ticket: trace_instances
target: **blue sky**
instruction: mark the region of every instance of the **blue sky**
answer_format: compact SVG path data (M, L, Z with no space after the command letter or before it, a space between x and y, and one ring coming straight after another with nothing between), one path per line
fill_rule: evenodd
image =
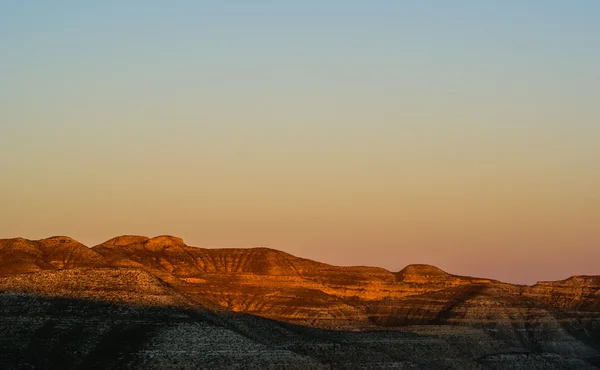
M247 2L160 1L46 2L3 1L0 5L0 168L6 177L0 184L0 201L8 211L0 215L0 236L40 237L64 233L91 245L119 234L176 234L195 246L268 246L337 264L369 264L395 269L414 262L432 263L456 272L528 282L535 277L560 278L571 273L599 273L589 256L598 256L600 205L598 201L600 118L600 2L582 1L359 1ZM472 257L459 258L456 249Z

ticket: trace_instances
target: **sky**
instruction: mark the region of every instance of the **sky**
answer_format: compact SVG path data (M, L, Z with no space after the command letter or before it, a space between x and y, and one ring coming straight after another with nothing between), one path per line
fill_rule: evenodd
M90 247L121 234L180 236L190 245L205 247L269 247L335 265L373 265L396 271L411 263L429 263L456 274L488 277L518 283L563 279L574 274L600 274L600 4L597 0L491 1L146 1L0 1L0 236L37 239L55 235L69 235Z

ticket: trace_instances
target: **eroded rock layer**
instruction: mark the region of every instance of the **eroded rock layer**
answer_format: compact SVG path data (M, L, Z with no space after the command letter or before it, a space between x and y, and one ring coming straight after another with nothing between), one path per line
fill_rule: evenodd
M90 249L67 237L56 237L35 241L18 238L0 241L0 289L69 294L79 297L96 295L100 299L114 296L129 297L123 301L147 303L150 296L158 297L149 286L162 284L173 293L155 301L227 309L295 323L331 328L354 328L386 327L411 324L437 323L460 319L465 322L470 321L474 311L461 309L475 301L488 306L530 304L544 305L552 309L591 312L600 311L600 277L576 276L563 281L538 283L534 286L518 286L485 279L452 275L436 267L427 265L410 265L394 273L381 268L367 267L339 267L296 257L280 251L264 248L236 249L206 249L187 246L182 239L170 236L150 238L138 236L120 236ZM481 317L472 317L473 322L482 321ZM70 271L85 268L86 272ZM23 273L33 273L24 278Z
M532 363L523 368L551 368L557 364L569 368L584 368L600 362L600 276L575 276L562 281L539 283L533 286L514 285L487 279L453 275L430 265L409 265L397 272L371 267L339 267L299 258L277 250L262 248L238 249L206 249L187 246L180 238L165 236L150 238L138 236L121 236L91 248L66 237L56 237L34 241L19 238L0 240L0 290L6 294L27 294L37 297L131 304L141 307L177 307L224 315L248 314L304 326L351 331L390 331L417 334L415 348L420 337L433 347L437 337L444 348L437 363L444 364L450 358L468 358L473 368L502 368L511 363ZM304 356L305 352L286 348L283 363L288 364L289 355L299 363L318 367L329 362L318 356ZM162 327L165 336L214 330L197 323L189 327L177 321L176 325ZM145 344L141 357L154 352L152 348L173 346L174 342L166 342L161 334ZM397 364L418 365L414 358ZM324 345L331 350L336 344L328 339ZM385 343L385 334L378 334L378 343ZM228 318L222 318L225 326L232 325ZM386 364L398 359L383 358ZM261 331L268 321L261 321ZM429 357L436 354L424 350Z

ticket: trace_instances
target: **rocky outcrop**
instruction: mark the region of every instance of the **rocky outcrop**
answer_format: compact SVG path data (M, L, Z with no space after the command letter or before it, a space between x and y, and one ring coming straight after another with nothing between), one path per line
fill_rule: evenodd
M539 282L533 286L523 288L521 293L525 296L530 297L550 305L556 307L581 311L600 311L600 276L574 276L566 280L550 282Z
M396 277L399 281L407 283L419 283L419 284L436 282L435 283L445 282L453 277L444 271L434 266L422 264L414 264L405 267L405 268L395 274Z
M522 343L494 329L486 330L447 325L410 326L403 330L351 332L329 331L285 324L248 315L182 309L177 307L130 305L86 300L43 297L19 293L0 294L0 369L85 369L89 368L158 369L174 368L189 369L447 369L475 370L492 369L542 370L553 369L593 370L599 354L572 336L561 339L551 331L538 330L537 339L550 346L550 350Z
M104 258L89 248L78 242L68 237L60 236L34 241L21 238L9 239L0 239L0 276L6 276L21 273L31 272L43 270L55 270L88 267L100 267L105 265Z
M402 325L456 322L480 322L480 318L473 315L474 309L460 311L468 302L487 302L490 315L494 312L490 307L506 305L522 306L531 302L558 309L585 311L600 311L599 277L575 277L563 281L539 283L532 287L518 286L485 279L453 275L431 265L409 265L395 273L380 268L368 267L339 267L296 257L280 251L264 248L232 249L207 249L187 246L182 239L170 236L150 238L139 236L119 236L92 248L88 248L67 237L57 237L34 241L14 239L0 241L0 264L3 277L45 270L46 274L32 275L29 287L37 286L37 293L41 290L68 292L70 288L50 287L44 280L52 281L60 275L62 280L80 279L67 272L53 273L63 270L89 268L89 280L82 279L81 284L95 285L90 279L107 279L106 286L125 287L93 269L108 266L114 269L143 272L168 286L173 291L186 297L183 301L194 302L202 306L247 313L298 324L340 329L390 327ZM11 290L20 279L4 279L3 284ZM122 294L129 294L127 290L122 289ZM149 300L140 298L143 304Z
M142 305L158 305L193 306L197 304L156 277L142 270L125 268L79 268L81 269L58 270L47 270L26 274L21 274L0 278L0 291L5 291L27 293L42 296L99 300L114 302L131 303Z
M0 293L0 297L19 297L23 294L38 297L129 304L138 307L175 307L212 312L227 332L238 324L232 317L260 317L303 326L285 333L286 338L310 327L380 333L361 337L345 332L339 340L331 331L306 332L309 339L288 342L295 350L285 355L282 364L338 364L343 369L362 361L346 350L363 351L373 364L430 368L433 363L456 368L502 368L517 361L532 364L520 368L583 368L600 358L600 277L578 276L555 282L541 282L533 286L519 286L486 279L454 275L430 265L409 265L397 272L373 267L339 267L313 261L268 248L230 249L206 249L187 246L182 239L170 236L150 238L138 236L121 236L89 249L68 237L56 237L36 241L13 239L0 240ZM151 338L137 360L151 367L152 356L160 356L151 348L189 348L191 358L197 355L194 348L148 332ZM191 324L164 324L159 331L170 337L176 334L189 339L206 331ZM388 357L387 339L403 350L394 357ZM261 321L257 328L268 332L284 330ZM317 338L328 338L321 349L308 348ZM272 334L254 334L245 327L243 336L257 335L258 342ZM261 352L251 342L244 342L246 347ZM374 340L376 344L365 345L361 340ZM395 333L391 340L384 333L391 330ZM428 363L418 356L428 356Z
M335 328L370 326L368 308L370 303L384 299L397 299L413 295L442 290L448 287L470 284L472 279L451 275L431 266L412 265L395 274L381 268L365 267L344 267L334 266L296 257L280 251L264 248L236 249L205 249L186 246L181 239L165 236L150 239L141 237L127 236L113 239L91 249L104 257L110 265L144 269L162 279L186 294L205 297L217 304L237 312L244 312L290 322Z

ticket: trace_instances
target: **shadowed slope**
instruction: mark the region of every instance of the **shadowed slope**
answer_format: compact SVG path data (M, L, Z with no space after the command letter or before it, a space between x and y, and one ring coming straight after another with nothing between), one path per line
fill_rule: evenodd
M0 294L0 369L32 368L61 369L116 368L139 369L161 369L170 368L203 369L237 368L252 369L390 369L394 368L427 369L518 369L522 370L545 369L594 369L590 362L599 356L597 351L587 351L576 339L562 343L564 348L552 348L553 336L539 338L550 345L548 352L542 347L510 337L490 335L483 330L434 326L414 327L409 331L345 332L311 329L246 315L166 307L130 305L73 299L39 297L26 294Z
M542 282L531 287L512 285L491 280L453 275L430 265L409 265L395 274L382 268L334 266L296 257L280 251L264 248L238 249L208 249L189 247L179 238L168 236L155 237L124 236L115 238L90 249L69 238L57 237L34 241L22 239L0 240L0 331L7 340L0 339L0 366L20 362L36 367L118 367L161 368L176 362L187 368L230 366L241 363L280 368L375 368L511 368L520 369L589 368L600 359L600 277L578 276L556 282ZM351 329L361 333L333 332L294 326L288 323L331 329ZM182 307L202 310L182 312ZM280 320L275 322L245 314Z
M600 276L574 276L561 281L545 282L539 282L533 286L523 288L523 295L534 298L545 303L557 307L585 311L600 311Z
M0 263L4 277L0 285L9 290L22 290L41 294L59 292L76 297L111 299L120 295L134 297L138 291L139 302L146 304L153 301L181 305L196 305L248 313L299 324L331 328L361 329L414 324L477 323L485 316L489 322L500 318L493 307L506 305L523 310L530 302L558 309L600 311L599 280L595 277L576 277L558 282L540 283L532 287L517 286L490 280L453 275L431 265L409 265L396 273L373 267L339 267L296 257L284 252L266 248L232 249L207 249L187 246L182 239L171 236L149 238L141 236L120 236L90 249L69 238L58 237L35 241L16 239L0 241ZM485 306L485 314L471 315L479 309L471 306L474 297L480 297L477 304ZM86 272L74 273L70 269L85 269ZM101 270L102 266L110 266L113 270ZM38 271L30 276L17 275ZM157 294L159 287L168 291ZM524 319L513 315L519 323Z
M0 278L0 291L22 292L45 296L92 299L117 302L133 303L143 305L200 306L199 302L194 302L184 295L177 291L161 280L143 270L127 268L96 268L92 269L48 270Z

